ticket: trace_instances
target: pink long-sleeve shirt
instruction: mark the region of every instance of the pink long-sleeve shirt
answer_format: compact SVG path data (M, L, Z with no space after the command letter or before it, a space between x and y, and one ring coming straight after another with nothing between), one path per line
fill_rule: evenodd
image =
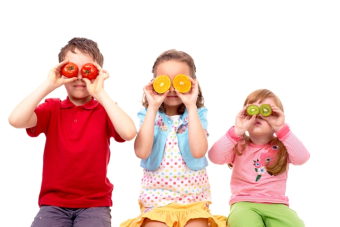
M276 135L286 148L288 153L288 157L287 168L285 172L279 175L275 176L267 172L265 167L266 163L275 159L276 151L278 149L278 145L256 145L251 143L242 151L242 155L238 155L234 147L242 137L240 136L236 136L233 127L212 146L208 153L209 159L216 164L233 164L233 170L230 184L232 194L229 203L231 205L237 202L245 201L257 203L281 203L289 206L289 198L285 195L286 187L286 183L288 175L289 163L296 165L300 165L305 163L309 159L310 155L308 151L301 142L290 130L287 123Z

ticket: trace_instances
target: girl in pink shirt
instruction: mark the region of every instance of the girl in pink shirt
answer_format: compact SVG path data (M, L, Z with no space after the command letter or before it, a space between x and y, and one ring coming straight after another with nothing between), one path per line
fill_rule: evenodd
M287 196L285 195L289 164L300 165L305 163L310 157L309 153L302 143L292 132L289 127L285 122L285 117L282 104L278 97L270 91L265 89L261 89L253 92L248 96L244 103L244 107L238 114L235 121L235 125L213 145L208 154L209 158L213 163L220 164L228 164L233 170L230 184L232 195L230 199L231 210L228 219L228 227L235 227L250 226L254 227L261 226L273 227L288 226L297 227L304 226L303 222L293 210L289 208L289 201ZM260 114L251 116L247 115L247 108L251 104L260 107L263 103L270 105L272 112L271 116L265 117Z

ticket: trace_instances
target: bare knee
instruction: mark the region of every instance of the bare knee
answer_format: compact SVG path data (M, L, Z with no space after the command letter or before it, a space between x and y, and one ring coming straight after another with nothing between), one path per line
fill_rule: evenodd
M168 227L165 223L151 220L147 218L146 218L143 223L142 226L143 227Z
M186 227L208 227L208 220L205 218L196 218L198 219L193 219L189 220L185 226Z

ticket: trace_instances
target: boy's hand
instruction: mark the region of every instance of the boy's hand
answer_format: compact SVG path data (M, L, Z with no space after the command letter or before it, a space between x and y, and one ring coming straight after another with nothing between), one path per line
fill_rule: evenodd
M256 114L251 117L246 113L246 110L249 105L248 103L240 112L239 112L235 120L235 128L234 126L235 134L238 136L242 136L248 129L251 125L253 125L256 118Z
M154 89L153 86L154 78L152 81L147 84L147 85L143 87L143 89L146 99L148 102L149 107L153 107L158 110L158 109L164 101L167 96L167 95L169 92L169 90L162 94L158 94Z
M271 110L272 108L272 113L270 116L266 117L265 117L261 115L261 119L262 118L268 122L273 128L275 132L277 132L284 126L285 122L285 116L281 109L271 104L270 103Z
M192 84L192 86L189 92L183 94L176 90L176 93L177 95L182 101L186 107L188 109L193 106L196 107L196 104L198 96L198 82L197 80L190 77L188 77L190 80Z
M98 101L98 99L96 96L102 91L104 91L104 81L109 78L109 74L108 71L104 70L95 62L92 63L97 67L99 75L96 78L96 79L90 81L90 80L86 78L82 78L83 81L85 81L87 89L90 95L97 99Z
M67 60L63 61L51 69L50 70L48 76L47 81L52 84L53 88L54 89L55 89L67 83L77 80L77 77L71 78L67 78L62 76L61 72L61 68L69 62L70 61Z

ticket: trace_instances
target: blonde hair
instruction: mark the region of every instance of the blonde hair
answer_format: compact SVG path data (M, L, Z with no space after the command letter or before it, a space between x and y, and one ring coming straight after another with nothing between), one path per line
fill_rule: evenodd
M182 51L178 51L174 49L172 49L162 53L156 60L152 68L153 77L155 78L156 76L156 69L159 64L166 61L170 61L173 60L183 62L187 64L189 66L191 75L190 75L194 80L196 77L196 66L195 66L193 58L188 54ZM198 97L196 102L196 106L199 108L204 106L204 98L200 87L198 84ZM183 114L185 110L185 105L182 103L178 108L177 112L180 114ZM145 96L145 94L143 94L142 101L142 105L146 108L148 108L148 102ZM160 107L160 111L164 113L164 102Z
M288 155L287 150L283 143L275 136L271 142L270 140L270 146L278 145L277 156L273 163L267 163L266 168L267 172L272 175L278 175L286 171ZM276 106L281 109L282 112L284 112L284 108L280 100L274 93L269 90L265 89L259 89L249 94L244 103L244 107L245 105L254 103L258 101L261 102L267 98L272 98ZM242 153L248 145L250 141L250 137L244 134L240 142L235 145L235 148L237 155L242 155ZM231 168L232 166L231 164L227 165Z

